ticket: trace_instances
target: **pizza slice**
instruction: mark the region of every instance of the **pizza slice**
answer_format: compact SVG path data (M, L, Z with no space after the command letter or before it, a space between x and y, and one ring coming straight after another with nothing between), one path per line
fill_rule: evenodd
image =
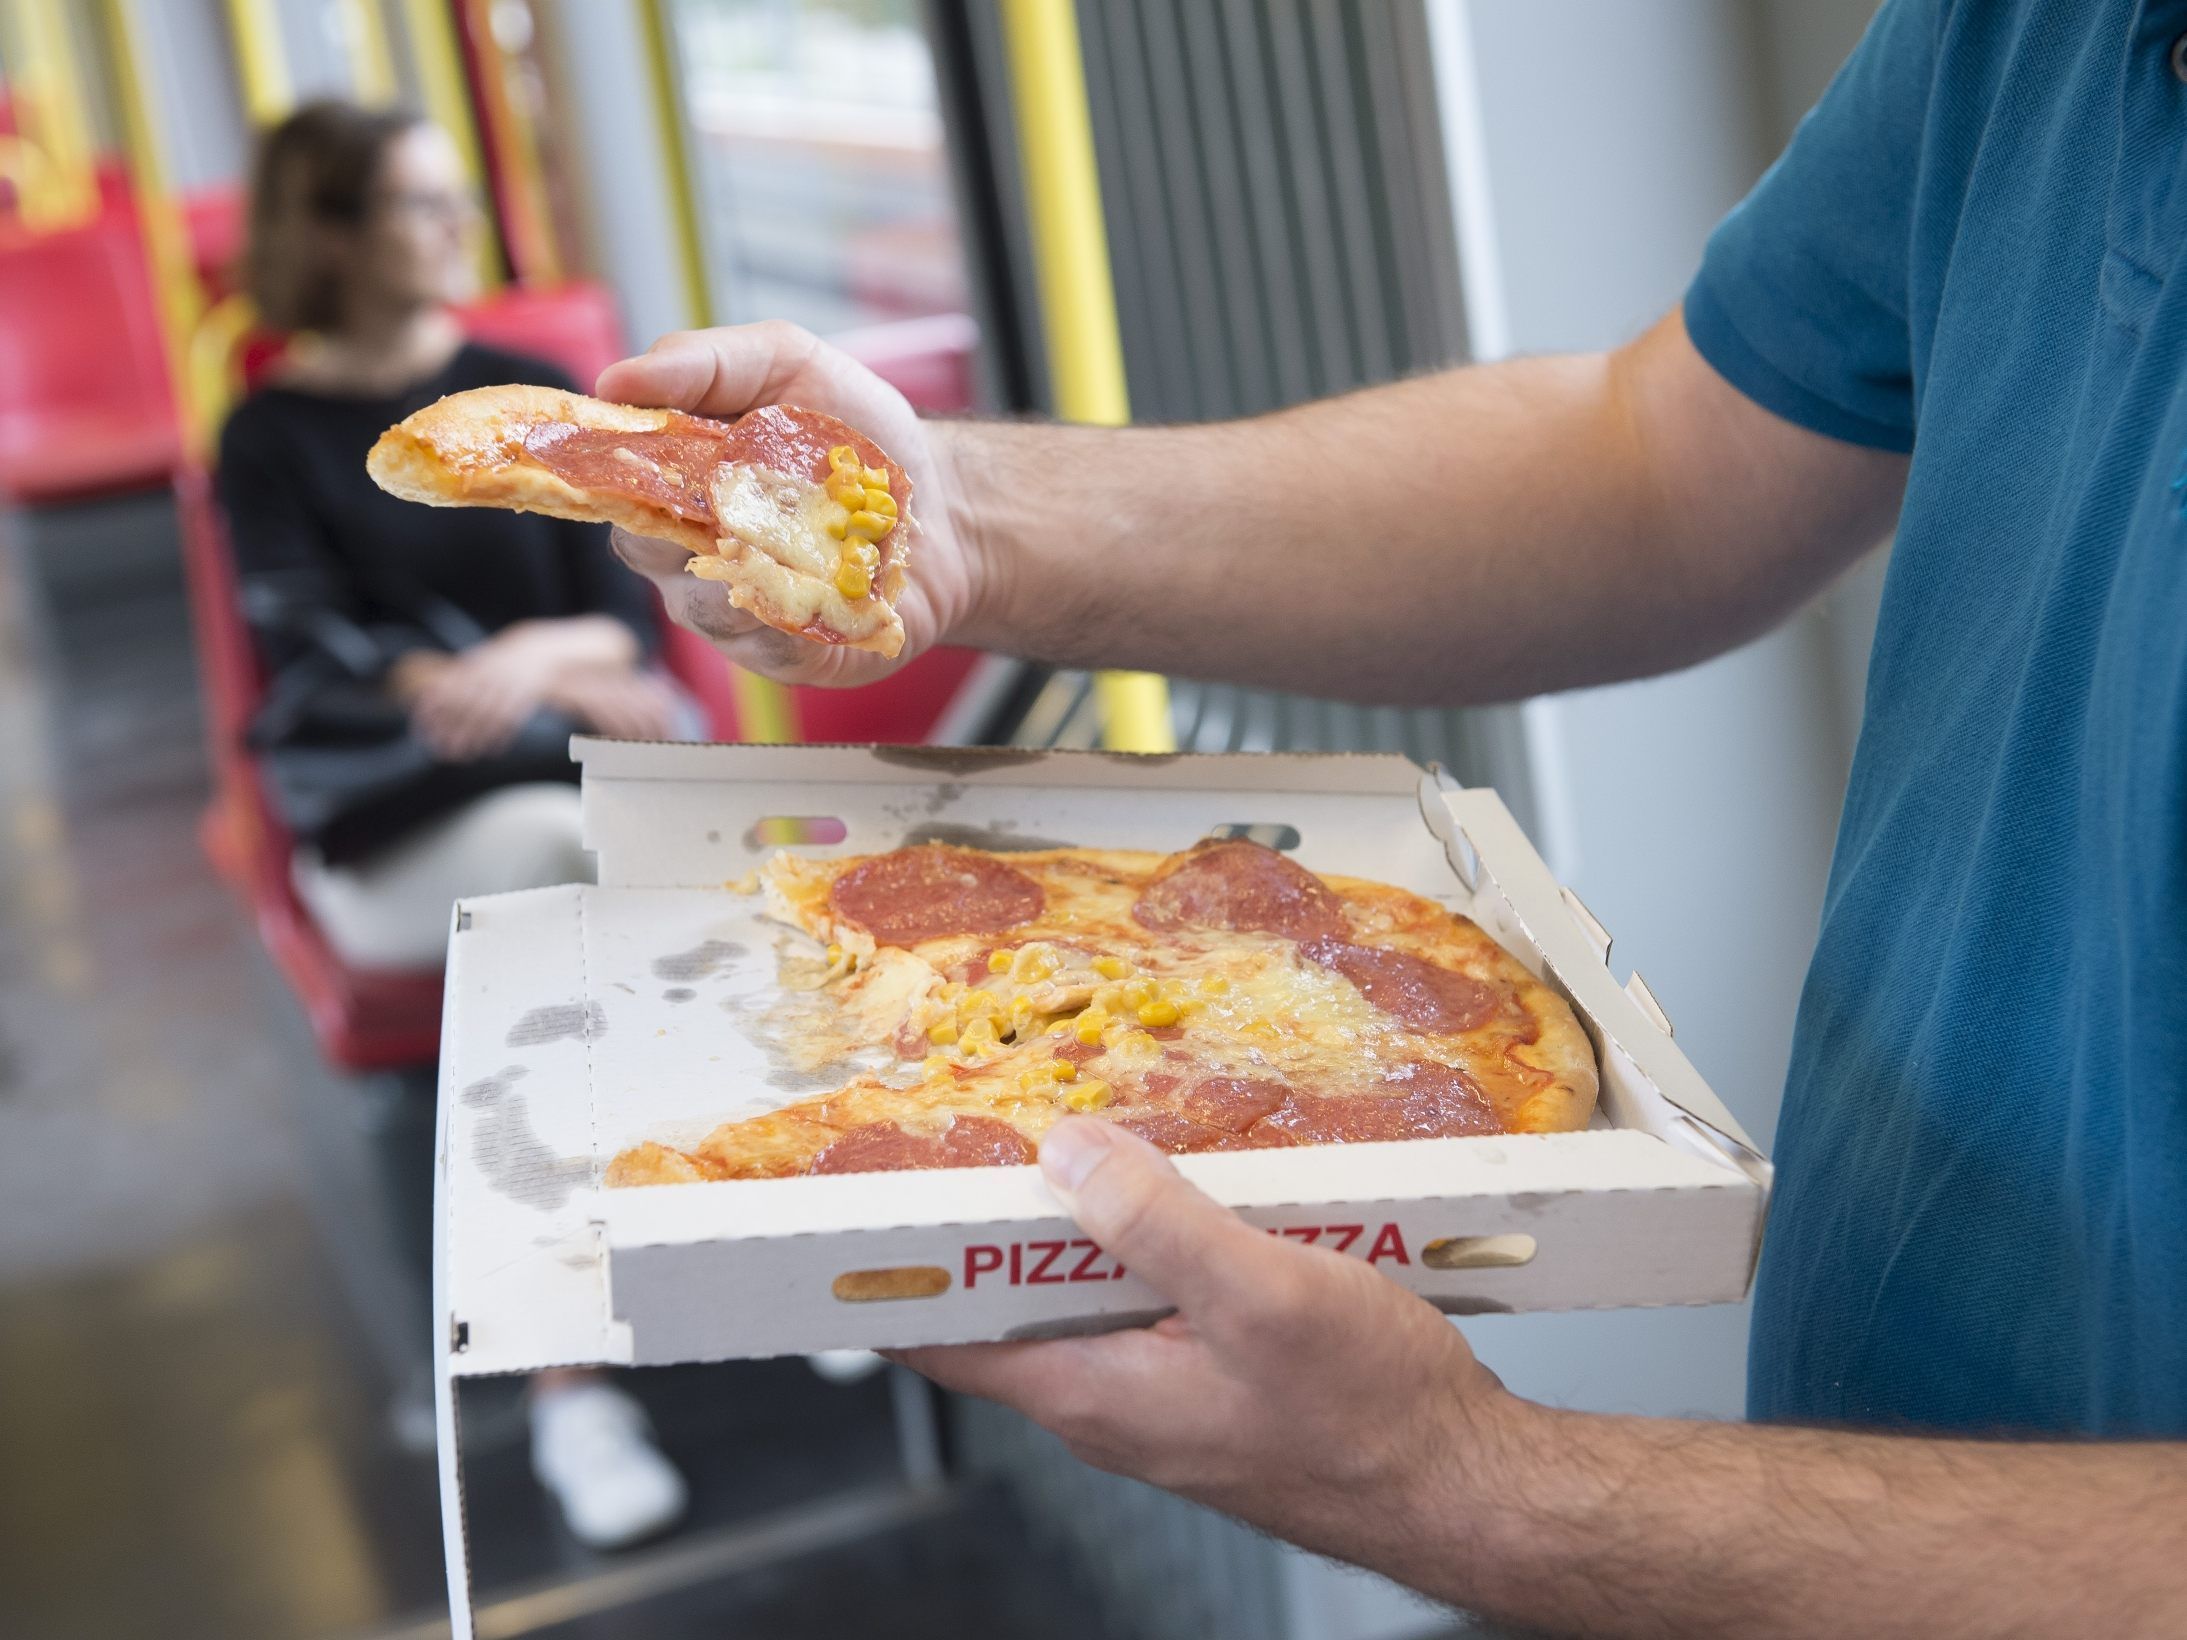
M622 1152L608 1170L611 1185L1027 1162L1049 1125L1074 1110L1120 1123L1172 1152L1580 1129L1592 1116L1598 1082L1591 1047L1568 1005L1467 918L1391 885L1314 873L1252 842L1212 841L1175 855L1065 848L1005 856L937 844L833 861L778 855L764 877L776 913L822 943L818 987L839 1018L859 1021L842 1040L890 1048L897 1065L760 1117L723 1124L687 1151L650 1143Z
M892 657L901 651L904 629L894 607L905 586L911 483L903 470L869 439L836 417L775 404L727 423L674 411L620 405L550 388L512 385L469 390L442 398L382 434L367 458L368 472L383 489L405 499L438 506L490 506L614 524L688 548L690 573L725 584L730 602L774 628L818 642L868 649Z

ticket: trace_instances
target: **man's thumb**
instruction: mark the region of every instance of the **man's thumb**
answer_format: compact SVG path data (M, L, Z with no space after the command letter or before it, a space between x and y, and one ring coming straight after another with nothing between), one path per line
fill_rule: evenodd
M1162 1153L1136 1135L1110 1122L1071 1116L1057 1123L1042 1141L1039 1159L1045 1178L1083 1229L1112 1257L1193 1316L1249 1288L1262 1261L1279 1252L1267 1239L1185 1179Z

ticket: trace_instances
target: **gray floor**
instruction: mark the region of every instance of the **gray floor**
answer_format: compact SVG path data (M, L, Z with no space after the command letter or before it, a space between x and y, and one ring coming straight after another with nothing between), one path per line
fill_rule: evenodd
M0 522L0 1634L31 1640L430 1635L443 1609L437 1506L431 1458L399 1447L388 1417L420 1375L423 1312L372 1170L373 1092L327 1072L240 912L206 867L193 834L204 778L188 638L163 498ZM1104 1631L1072 1569L1027 1542L1008 1494L975 1484L920 1498L901 1488L887 1379L836 1389L793 1361L636 1374L636 1386L695 1485L695 1522L682 1539L612 1563L595 1562L562 1535L526 1475L511 1387L479 1388L466 1487L492 1632L606 1637L1011 1636L1093 1640ZM606 1593L636 1600L603 1612Z

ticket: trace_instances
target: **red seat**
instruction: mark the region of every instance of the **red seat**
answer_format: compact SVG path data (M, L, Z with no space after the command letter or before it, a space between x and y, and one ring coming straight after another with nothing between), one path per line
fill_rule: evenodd
M184 556L202 677L215 792L200 828L207 854L252 910L263 943L301 1002L325 1056L339 1067L362 1071L428 1063L437 1051L442 988L439 971L375 971L349 967L334 953L295 892L289 869L295 841L274 809L243 739L265 686L239 607L232 554L208 475L190 466L175 480ZM946 649L921 658L881 685L860 691L792 690L802 736L809 740L921 741L929 736L959 691L976 658L968 651ZM585 384L623 351L609 298L595 287L573 285L542 292L507 291L465 314L466 328L481 338L548 358ZM874 363L925 408L960 408L969 402L971 332L896 338L894 350L870 341ZM738 719L727 664L702 638L671 627L663 650L666 667L706 706L715 735L735 739ZM962 381L964 397L951 402L952 381Z
M181 460L182 443L142 244L130 202L117 195L81 227L36 234L10 228L0 238L0 495L19 504L53 503L164 483Z

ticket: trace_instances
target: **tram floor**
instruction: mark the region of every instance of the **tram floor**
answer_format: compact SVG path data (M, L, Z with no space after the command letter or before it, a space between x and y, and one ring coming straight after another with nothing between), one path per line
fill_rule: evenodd
M241 911L204 862L194 833L205 781L188 630L164 503L149 500L53 519L0 517L0 1363L0 1632L33 1640L430 1636L444 1601L434 1463L395 1434L425 1379L423 1308L372 1162L375 1091L327 1070ZM628 1376L693 1485L693 1521L653 1556L593 1558L562 1533L528 1473L514 1385L482 1385L467 1404L467 1497L482 1606L495 1606L499 1633L787 1640L853 1634L1098 1640L1094 1605L1070 1567L1027 1540L1005 1494L973 1482L930 1502L874 1511L871 1531L774 1529L768 1522L827 1516L834 1498L903 1498L888 1378L833 1386L796 1360L660 1370ZM583 1590L605 1569L638 1601L610 1612ZM128 566L115 577L85 573L85 542Z

